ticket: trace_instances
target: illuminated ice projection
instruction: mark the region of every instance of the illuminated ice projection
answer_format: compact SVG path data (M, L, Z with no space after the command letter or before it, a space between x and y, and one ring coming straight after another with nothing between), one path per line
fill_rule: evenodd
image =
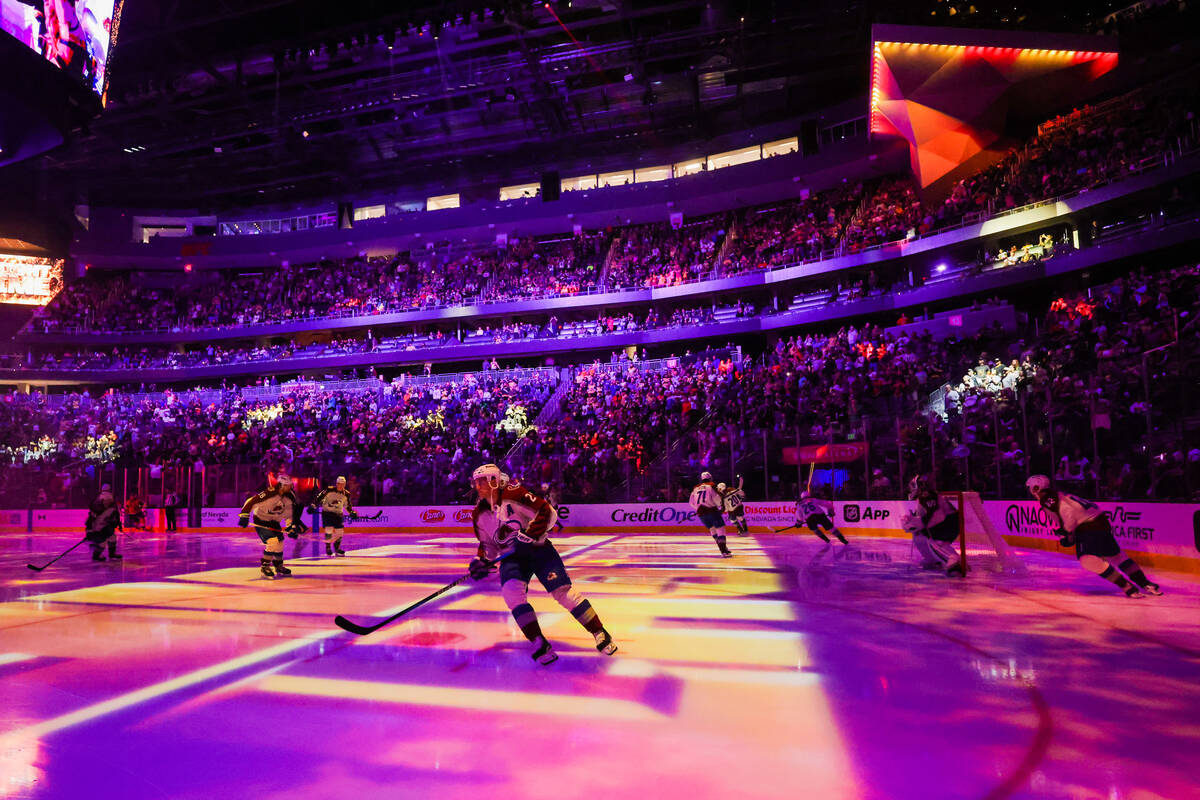
M1200 696L1194 690L1200 642L1195 581L1161 572L1166 596L1131 602L1055 552L1021 551L1031 570L1022 578L976 572L958 582L910 566L908 540L851 536L851 545L826 546L810 535L758 535L730 540L735 557L721 560L705 534L653 532L554 537L573 579L596 603L621 647L612 658L597 653L591 636L546 593L529 595L560 658L549 668L535 663L493 578L459 585L415 613L369 636L350 636L331 623L337 612L364 619L386 617L463 574L476 546L467 534L362 534L345 559L326 559L313 548L290 561L293 577L267 582L245 564L257 538L220 532L125 535L121 564L95 564L74 553L39 574L23 566L63 551L74 532L0 537L0 693L0 796L26 798L413 797L730 798L1181 798L1194 796Z

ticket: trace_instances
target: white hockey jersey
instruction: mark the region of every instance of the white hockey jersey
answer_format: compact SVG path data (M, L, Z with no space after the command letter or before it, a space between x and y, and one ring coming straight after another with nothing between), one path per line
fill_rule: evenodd
M719 511L722 507L722 499L714 484L708 480L694 486L689 499L689 504L695 511L706 510L714 510Z
M800 520L805 520L814 515L824 515L832 518L833 512L833 504L827 501L817 498L810 497L797 502L796 507L796 517Z
M299 512L300 506L295 494L290 490L281 495L276 493L275 489L267 489L248 499L242 509L242 513L249 513L254 517L264 521L272 521L288 524L299 519Z
M727 491L722 497L723 509L727 512L732 512L740 508L743 504L746 496L744 491L740 489L734 488Z
M1061 527L1072 534L1082 524L1102 516L1103 512L1095 503L1072 494L1063 492L1058 492L1052 495L1046 494L1040 502L1041 507L1057 522L1057 527Z
M473 513L473 528L479 543L479 556L491 560L498 558L501 552L511 547L517 534L522 532L536 543L548 542L548 534L558 520L557 511L549 502L518 485L510 484L501 490L497 505L493 507L486 501L480 500Z

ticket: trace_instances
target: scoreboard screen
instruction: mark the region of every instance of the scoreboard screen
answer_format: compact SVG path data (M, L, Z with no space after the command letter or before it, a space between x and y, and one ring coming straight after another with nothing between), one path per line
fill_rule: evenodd
M109 55L116 39L123 0L0 0L0 30L16 39L51 63L85 84L104 101L106 97Z
M43 306L49 303L63 286L63 259L53 259L38 257L0 254L0 303Z

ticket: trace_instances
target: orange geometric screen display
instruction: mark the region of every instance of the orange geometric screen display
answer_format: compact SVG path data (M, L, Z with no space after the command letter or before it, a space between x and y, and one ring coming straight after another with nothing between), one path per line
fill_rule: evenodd
M1002 136L1009 113L1037 114L1042 108L1048 113L1080 96L1085 85L1117 66L1117 52L1046 49L889 41L874 41L870 101L870 129L873 134L895 134L909 141L913 172L922 187L928 186L988 147Z

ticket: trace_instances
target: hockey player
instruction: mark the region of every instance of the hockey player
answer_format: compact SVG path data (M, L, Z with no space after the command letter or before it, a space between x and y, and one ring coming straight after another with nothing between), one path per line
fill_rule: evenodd
M727 487L725 483L719 483L716 488L722 499L722 507L730 522L734 524L740 537L748 535L748 526L745 519L745 511L744 507L745 493L743 489L743 478L739 474L737 487Z
M145 531L146 515L144 502L136 493L127 498L125 506L125 512L126 516L125 523L123 530L129 531L138 530Z
M688 502L696 513L699 521L710 533L717 544L722 557L727 558L733 556L726 544L725 525L721 510L722 500L710 472L705 471L700 475L701 481L693 488Z
M245 502L239 515L239 526L245 528L252 523L264 546L260 566L263 576L270 579L291 575L292 571L284 566L283 551L283 533L299 532L303 525L300 516L302 508L293 490L293 482L289 476L281 474L274 485L252 496Z
M554 510L556 515L556 519L553 530L557 533L563 529L563 522L557 518L560 502L556 492L553 491L551 485L544 481L540 486L541 496L551 505Z
M321 521L325 539L326 555L346 556L341 544L344 533L345 518L348 514L352 518L357 515L352 506L351 500L346 488L348 480L342 476L338 476L333 487L327 487L320 492L312 504L320 509Z
M106 561L103 553L105 544L107 543L108 558L114 561L123 559L116 551L115 532L119 529L123 529L118 507L109 484L104 484L96 497L89 506L89 511L85 524L86 535L92 554L92 560L98 562Z
M1066 492L1062 492L1052 486L1050 478L1044 475L1035 475L1026 480L1027 489L1054 522L1062 547L1075 547L1078 562L1086 569L1113 583L1131 598L1143 598L1145 594L1162 595L1159 585L1149 580L1138 564L1122 550L1113 536L1109 519L1095 503Z
M964 572L960 555L954 545L959 533L959 511L948 498L941 497L929 484L925 476L918 475L911 480L909 486L909 499L918 501L914 512L915 520L911 520L906 528L913 530L913 543L922 556L922 568L942 570L948 575L964 576Z
M469 571L472 579L481 580L489 574L493 562L505 553L511 553L500 562L499 569L502 595L522 632L534 646L532 657L542 665L553 663L558 657L542 632L536 615L527 598L529 580L536 575L543 586L594 638L597 651L607 655L615 654L617 646L587 599L583 598L573 586L560 556L547 536L558 516L549 502L530 491L509 483L508 477L494 464L483 464L472 473L473 488L481 497L472 514L474 531L479 543L476 558L470 562Z
M810 492L806 490L801 492L799 500L796 505L796 528L806 527L826 543L831 543L828 534L832 534L843 544L848 544L847 540L834 524L832 520L834 508L832 503L812 496Z

